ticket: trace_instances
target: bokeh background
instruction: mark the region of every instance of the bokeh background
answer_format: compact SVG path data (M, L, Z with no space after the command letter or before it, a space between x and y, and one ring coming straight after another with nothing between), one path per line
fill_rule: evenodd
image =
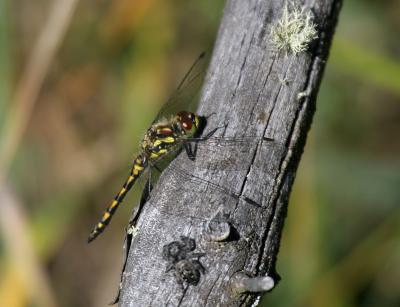
M124 180L141 135L198 54L212 46L224 4L223 0L116 0L112 1L44 0L0 0L0 307L37 306L106 306L116 293L122 261L123 231L130 213L139 191L132 193L105 234L91 245L86 244L87 235L109 201ZM400 306L400 210L400 1L347 0L344 5L319 97L317 109L292 194L277 269L283 278L277 288L262 299L263 306Z

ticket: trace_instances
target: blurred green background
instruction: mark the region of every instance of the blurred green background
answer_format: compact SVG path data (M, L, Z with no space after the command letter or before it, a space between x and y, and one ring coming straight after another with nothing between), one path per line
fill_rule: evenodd
M87 235L109 201L124 180L141 135L192 62L200 52L212 46L224 4L223 0L116 0L112 1L42 0L0 0L0 186L0 306L106 306L116 293L122 257L123 231L132 208L123 206L106 233L89 247L86 243ZM275 290L262 299L263 306L400 306L400 213L399 209L400 195L400 1L349 0L345 1L318 100L316 113L290 201L277 268L283 279ZM136 190L125 203L135 202Z

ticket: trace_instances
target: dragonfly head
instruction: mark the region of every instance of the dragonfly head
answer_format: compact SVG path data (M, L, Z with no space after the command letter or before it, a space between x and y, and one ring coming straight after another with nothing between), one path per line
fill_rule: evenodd
M198 134L202 121L200 117L193 113L185 111L180 111L182 112L177 113L176 117L181 126L184 130L186 134L186 135L191 136L195 136L193 135Z

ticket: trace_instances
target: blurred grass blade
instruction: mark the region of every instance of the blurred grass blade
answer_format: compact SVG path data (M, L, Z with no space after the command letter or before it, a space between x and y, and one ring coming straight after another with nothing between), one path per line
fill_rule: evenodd
M389 90L400 96L400 62L393 59L385 55L372 51L368 48L358 45L351 41L338 38L336 38L333 43L331 50L330 62L329 65L338 67L341 70L358 78Z
M78 0L58 0L53 3L48 19L44 23L43 28L38 38L28 61L27 66L21 75L21 79L16 89L12 104L8 113L0 142L0 186L3 178L7 175L8 169L28 124L32 111L45 77L59 46L63 39L76 7Z
M337 290L340 294L339 297L349 299L353 293L357 293L361 289L371 280L371 276L375 275L383 268L382 259L388 259L393 250L393 243L398 241L398 228L400 217L400 213L395 213L390 215L378 225L362 240L354 247L348 255L338 262L328 271L318 279L315 282L314 286L311 285L309 293L303 293L302 297L298 298L297 306L336 306L331 304L327 305L327 298L333 294L337 296Z
M56 306L56 302L50 289L47 277L43 271L28 235L29 231L28 221L24 214L23 206L17 201L12 193L6 189L4 183L11 163L26 129L43 82L59 46L63 39L76 7L78 0L58 0L54 2L32 51L15 91L14 96L1 131L0 146L0 198L0 226L7 251L13 264L17 269L24 283L25 289L39 306ZM8 12L5 2L1 2L1 12ZM4 24L1 24L2 28L1 32L5 32ZM5 39L1 34L2 43ZM0 55L5 57L3 51ZM4 111L6 106L1 106ZM0 70L3 72L3 65Z
M4 122L6 106L9 100L10 80L12 79L10 74L11 70L10 63L12 62L10 59L10 46L9 27L10 21L7 13L9 9L8 1L0 1L0 123Z
M19 276L23 282L26 290L33 299L37 306L50 307L57 306L52 292L50 288L50 284L37 256L34 251L34 247L30 238L27 218L23 209L23 205L18 201L12 190L3 185L0 189L0 228L7 252L11 260L13 265L17 270Z

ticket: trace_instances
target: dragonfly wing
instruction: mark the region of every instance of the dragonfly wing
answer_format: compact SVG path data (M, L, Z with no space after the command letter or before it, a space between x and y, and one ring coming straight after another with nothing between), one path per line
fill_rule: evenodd
M153 123L154 123L164 118L167 118L171 115L173 115L180 111L187 111L194 112L198 101L199 95L200 90L203 83L209 60L204 51L200 55L192 65L172 95L162 107L156 117Z
M206 155L211 155L215 157L212 161L206 162L196 159L192 162L194 168L215 170L221 170L226 172L233 171L237 171L243 169L247 169L248 165L243 162L244 157L251 154L252 151L256 149L256 146L270 146L274 144L271 139L258 136L247 136L243 137L211 137L206 140L201 140L199 141L195 138L187 140L196 147L196 153L199 154L203 153ZM242 153L239 156L238 153Z
M142 191L140 200L137 206L135 206L132 212L128 227L129 228L136 226L137 221L142 210L143 210L144 204L150 199L152 188L153 190L153 181L152 170L148 169L145 175L140 178L139 181ZM146 179L143 177L147 177L146 183L142 187L141 181L143 181Z
M227 187L224 187L212 182L199 177L194 175L179 167L175 165L169 167L172 169L173 176L180 182L184 182L194 184L198 188L206 190L206 189L210 189L214 191L218 192L233 199L238 200L242 199L252 205L259 207L260 205L246 196L241 195L235 191Z
M241 137L210 137L206 139L201 138L188 138L187 141L190 142L197 143L201 145L204 144L204 146L211 145L216 146L214 145L221 146L232 146L243 145L243 146L260 143L261 142L269 142L273 141L273 139L261 136L245 136Z
M109 305L113 305L119 302L122 286L123 278L123 274L125 270L132 241L134 237L132 230L131 232L132 227L135 227L139 216L145 204L148 200L150 198L150 194L152 189L151 179L148 178L144 187L143 188L140 200L137 206L136 205L131 216L131 219L125 233L125 237L123 249L123 260L122 269L120 275L120 282L117 293L115 297ZM139 179L143 181L143 178Z

